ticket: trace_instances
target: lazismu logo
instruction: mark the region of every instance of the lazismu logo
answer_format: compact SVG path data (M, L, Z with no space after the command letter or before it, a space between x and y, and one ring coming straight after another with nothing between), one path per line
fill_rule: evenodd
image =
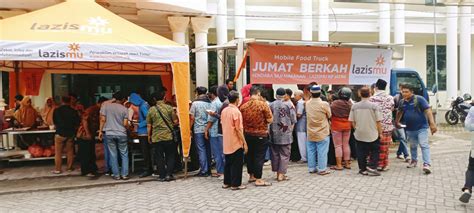
M36 22L32 24L30 28L31 30L40 31L77 31L94 34L108 34L112 33L112 28L106 26L109 24L108 20L102 18L98 16L96 17L92 17L88 19L88 23L87 25L83 25L75 23L69 23L67 22L59 24L41 24Z
M367 75L371 75L376 74L374 75L382 74L380 75L387 74L388 72L388 70L385 66L384 68L385 63L385 59L383 55L381 54L376 58L375 62L375 66L368 66L370 65L362 66L356 66L354 63L352 66L352 73L354 74Z
M52 51L42 51L40 48L38 51L39 57L44 58L62 58L79 59L83 58L83 53L80 52L80 48L79 44L73 43L68 45L69 50L68 52L58 51L60 50Z

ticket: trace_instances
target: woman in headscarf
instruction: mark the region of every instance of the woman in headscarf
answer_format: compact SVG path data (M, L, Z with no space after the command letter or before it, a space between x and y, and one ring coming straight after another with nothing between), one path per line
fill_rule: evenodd
M277 100L271 103L270 106L273 116L273 123L271 124L272 138L270 149L271 149L271 155L272 171L277 173L277 181L284 181L289 179L286 175L291 153L291 145L293 141L293 130L297 120L296 116L296 112L295 108L291 102L290 97L287 92L284 88L279 88L276 92Z
M20 106L19 110L15 112L14 117L21 127L36 127L36 120L39 116L37 111L33 108L31 100L31 98L27 96L28 97L24 97L20 104Z
M242 88L241 91L242 97L242 101L240 106L241 106L250 100L250 89L252 88L252 84L248 84Z
M335 152L336 166L332 169L338 170L347 169L351 169L350 163L351 163L350 159L351 155L349 142L351 133L351 122L348 120L352 105L350 98L352 93L351 88L343 87L338 93L338 98L331 103L331 110L332 114L331 121L331 125L332 135ZM343 159L345 163L343 168Z
M14 113L14 117L16 121L16 125L22 128L35 128L36 126L36 120L39 116L39 113L33 108L30 97L24 97L20 103L20 106L18 110ZM26 149L30 145L32 141L36 141L37 137L37 135L18 135L17 140L17 146L21 148L22 149Z
M44 108L41 111L41 117L44 123L44 125L49 126L55 125L53 123L53 113L56 106L54 102L52 97L50 97L46 99Z

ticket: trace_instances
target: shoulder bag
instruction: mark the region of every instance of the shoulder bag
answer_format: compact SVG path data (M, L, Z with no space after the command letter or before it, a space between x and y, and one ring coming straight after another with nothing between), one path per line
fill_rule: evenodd
M155 108L159 114L161 118L162 118L166 125L168 127L172 134L173 139L173 143L174 142L178 143L179 141L178 133L167 121L164 117L162 113L158 107L159 106L155 106Z

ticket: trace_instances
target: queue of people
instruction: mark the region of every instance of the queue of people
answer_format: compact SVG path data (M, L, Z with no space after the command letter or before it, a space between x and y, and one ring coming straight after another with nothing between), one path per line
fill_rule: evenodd
M61 97L61 104L57 106L52 98L46 98L44 109L38 110L32 106L30 97L16 96L16 104L14 116L15 127L35 129L39 126L38 121L50 129L55 129L54 141L55 163L53 174L63 174L62 161L63 150L65 151L67 160L65 169L68 173L74 170L74 161L78 158L81 165L81 174L92 179L97 178L101 172L117 180L126 180L130 178L129 169L129 142L132 137L138 137L144 159L144 169L140 177L150 176L154 174L153 164L158 168L158 180L169 181L174 179L173 174L178 151L178 146L173 131L178 122L176 114L170 103L164 101L167 90L163 88L157 92L151 94L150 104L137 93L131 93L129 97L121 92L114 93L112 99L100 97L98 101L87 109L79 103L77 95L73 94ZM104 171L100 172L96 163L96 141L102 141L104 145ZM138 109L132 111L132 107Z
M389 170L389 147L392 142L392 131L398 132L396 139L409 141L411 158L408 168L415 168L418 162L417 151L418 145L422 148L423 170L426 174L431 173L431 162L428 141L428 132L435 133L437 129L428 103L423 97L415 95L410 85L401 85L401 93L398 98L389 96L385 91L387 83L380 79L374 84L374 90L363 86L358 92L362 100L356 103L351 100L352 90L345 87L327 98L323 95L321 86L313 82L308 85L304 91L293 91L289 89L279 88L274 95L277 99L271 102L266 89L258 85L247 85L243 90L244 97L233 91L233 83L230 79L222 86L213 86L208 90L204 87L196 87L196 98L190 106L190 115L193 143L196 149L199 165L199 171L196 176L205 177L211 176L225 180L224 188L231 187L241 189L241 177L234 177L241 169L240 163L246 162L249 182L259 186L270 186L271 183L263 179L263 169L267 152L270 152L271 167L277 181L286 181L290 179L287 173L291 152L291 144L296 141L302 162L307 162L309 172L324 175L330 174L335 170L351 169L351 152L355 152L358 160L359 173L363 175L377 175ZM54 174L62 173L61 156L63 146L67 151L67 163L66 170L73 171L74 149L74 139L78 141L82 174L92 178L98 175L95 152L95 138L104 141L105 173L116 179L129 179L129 157L128 144L131 128L135 126L134 131L140 143L145 165L141 177L151 176L154 172L153 164L158 167L158 179L162 181L173 181L179 141L175 141L174 128L178 123L176 112L164 100L166 89L150 95L152 99L149 104L137 92L127 96L118 91L110 101L102 98L94 105L86 109L77 102L77 96L71 95L61 98L61 106L55 106L53 99L47 99L44 108L39 115L31 105L31 100L27 97L21 98L20 106L15 114L18 122L23 126L32 125L40 115L46 124L55 126L56 130L55 142L56 157ZM334 145L335 165L328 165L330 142ZM351 149L350 143L351 134L355 139L357 149ZM213 163L215 163L216 173L211 172ZM406 139L399 135L407 135ZM226 174L232 178L225 178ZM137 119L134 123L130 120Z
M304 92L299 90L294 92L289 89L279 88L275 93L276 101L268 102L267 90L258 85L248 85L242 88L242 97L232 89L231 80L219 87L211 87L210 91L203 87L196 88L196 100L192 103L190 113L194 142L198 151L200 170L196 176L205 177L209 176L222 178L224 182L223 188L244 189L242 182L242 168L245 161L249 178L248 182L260 186L269 186L273 185L262 177L266 152L270 152L271 167L277 181L289 181L288 166L291 153L291 144L296 140L302 163L308 164L308 172L326 176L337 170L351 169L351 152L355 152L359 168L359 174L378 176L389 169L389 148L392 142L393 131L406 133L408 138L395 137L399 140L406 140L410 143L411 157L407 168L417 167L417 147L421 146L423 158L422 169L426 175L431 173L431 164L428 141L428 131L434 134L437 130L430 108L423 97L414 95L411 85L401 85L401 94L397 101L385 92L388 83L380 78L372 87L363 87L357 91L362 100L356 103L351 100L352 90L345 87L329 97L323 95L321 86L313 82L306 87ZM328 164L330 142L334 144L335 165ZM211 173L211 163L213 159L216 164L216 173ZM356 149L350 147L351 134L355 141ZM218 128L217 134L213 128Z

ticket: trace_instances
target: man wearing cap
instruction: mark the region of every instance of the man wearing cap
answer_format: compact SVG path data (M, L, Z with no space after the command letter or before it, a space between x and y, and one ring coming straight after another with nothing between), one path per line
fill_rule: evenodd
M329 120L331 116L331 112L329 103L325 101L321 100L321 89L320 85L313 85L310 89L311 96L310 100L306 102L307 133L308 138L307 147L307 152L308 168L310 173L314 173L318 172L318 174L323 175L331 174L327 168L327 164L329 147L330 138L329 137L330 131L329 124Z
M280 181L288 180L288 177L286 176L288 164L290 159L291 149L291 145L293 141L293 129L296 122L296 113L295 108L290 101L290 96L287 91L283 88L279 88L276 92L277 100L271 103L270 107L274 116L273 122L271 127L272 131L272 136L271 153L272 171L277 173L277 180Z
M375 103L380 109L382 113L382 118L381 123L383 132L380 138L380 149L378 169L380 171L387 171L389 162L388 158L389 156L389 149L392 142L392 132L394 128L392 118L392 112L394 108L394 101L392 96L388 95L385 91L387 84L387 82L379 78L375 85L375 92L373 96L368 101Z

